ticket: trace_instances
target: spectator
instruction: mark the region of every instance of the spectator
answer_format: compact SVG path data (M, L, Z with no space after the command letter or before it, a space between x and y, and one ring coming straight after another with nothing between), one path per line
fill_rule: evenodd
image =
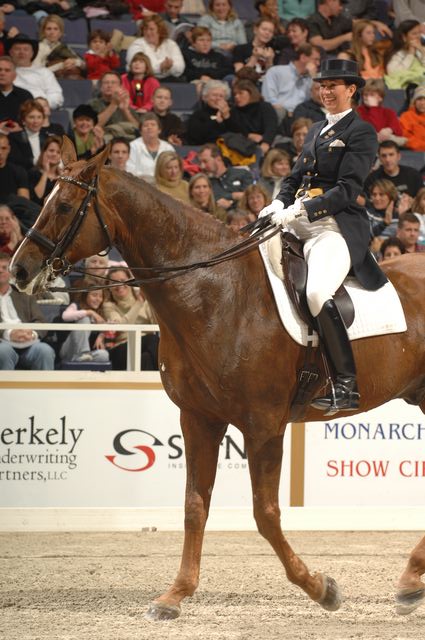
M424 81L425 57L425 48L421 41L422 29L420 23L416 20L406 20L399 25L394 32L393 47L391 52L391 56L387 64L387 74L385 77L385 81L388 88L393 89L407 88L410 84L419 85Z
M254 25L254 32L253 39L248 43L235 46L233 53L233 63L235 71L237 72L244 68L249 68L253 69L261 78L269 68L273 65L275 56L275 50L273 47L273 39L275 34L276 28L274 21L267 17L261 17Z
M207 27L196 26L192 31L191 38L191 46L186 48L183 53L185 62L185 72L184 77L189 82L204 83L212 79L222 79L226 76L231 74L233 70L230 60L221 53L212 49L212 35Z
M371 228L371 233L372 237L378 237L382 238L396 235L397 231L398 215L398 206L399 194L394 184L385 178L374 182L370 188L370 203L365 207L368 215Z
M378 6L375 0L344 0L344 12L352 19L354 23L358 20L370 20L382 38L392 38L392 32L388 25L390 18L388 11L390 7L390 3L387 2L385 22L378 20ZM395 0L398 2L401 0Z
M183 179L183 162L181 157L174 151L165 151L160 154L156 163L154 177L156 186L160 191L189 204L190 202L189 193L189 189L187 181Z
M425 252L425 246L419 244L420 223L414 213L407 212L400 216L398 224L397 237L402 241L407 253Z
M27 172L22 167L15 165L9 161L10 149L10 145L9 138L6 134L0 133L0 203L7 203L11 195L16 195L29 200L29 189Z
M111 39L111 34L100 29L92 30L88 35L88 42L89 50L84 54L84 58L86 65L87 78L94 80L98 80L103 77L106 72L116 70L120 65L120 57L112 50Z
M307 44L309 39L309 29L308 22L302 18L298 17L292 19L288 24L286 34L289 41L281 50L278 59L274 64L285 65L297 59L296 53L301 45Z
M251 184L246 189L238 204L238 210L246 213L250 222L256 220L259 214L264 207L270 204L271 200L267 191L265 188L258 184Z
M89 104L97 114L98 118L98 124L104 129L106 142L113 137L122 136L132 140L136 136L139 123L136 112L130 107L130 97L128 92L122 87L120 74L114 71L109 71L104 74L100 80L99 87L100 96L90 100Z
M371 124L377 132L379 142L386 140L391 140L395 142L400 146L404 145L406 139L403 135L402 127L395 111L382 105L385 94L385 85L383 79L371 79L366 81L362 94L362 104L358 106L357 111L361 118Z
M64 22L60 16L53 14L42 19L39 34L40 41L38 47L38 52L33 62L33 66L47 66L58 78L77 79L83 77L83 73L85 66L83 59L78 56L69 46L62 43L65 31Z
M203 145L198 154L199 162L201 169L210 179L215 199L218 205L227 210L236 206L238 202L242 197L245 190L249 185L253 183L253 178L251 172L246 169L240 169L233 167L227 168L224 162L223 156L217 146L211 143Z
M230 89L227 83L217 80L213 80L208 82L203 86L201 94L201 103L200 107L193 111L187 122L187 140L188 144L199 145L210 142L214 142L217 138L222 136L228 129L227 122L230 116L230 106L228 102L230 95Z
M16 69L16 79L14 84L29 91L34 98L40 96L47 99L51 108L56 109L60 108L63 104L64 99L62 89L54 75L50 70L44 67L35 67L31 64L38 51L38 43L22 33L7 41L7 51L15 65Z
M375 28L373 23L368 20L358 20L353 25L353 32L351 48L357 61L360 74L364 79L383 78L385 71L383 55L377 45L376 40Z
M10 57L3 55L0 59L0 132L6 134L20 130L20 126L18 121L20 105L27 100L32 99L32 94L28 91L15 85L14 82L16 78L16 68L14 63Z
M289 153L281 149L275 148L271 148L267 153L264 158L261 168L261 177L258 183L261 186L266 190L270 199L274 199L279 192L283 178L286 178L291 172L291 158Z
M30 170L28 176L30 188L30 194L31 200L42 206L46 197L51 193L62 169L61 156L61 138L54 136L49 136L44 143L39 157L34 168Z
M125 283L134 277L127 268L117 267L110 270L109 276L111 282L118 282L122 284L110 288L110 301L106 301L100 310L107 322L113 323L146 324L156 324L156 319L148 303L139 292ZM113 370L125 370L127 366L127 333L118 331L108 349ZM142 343L142 358L141 367L145 370L154 370L158 368L158 359L157 355L159 339L154 333L143 336Z
M42 126L43 130L48 136L51 135L62 136L65 132L63 126L59 123L52 123L50 120L51 113L51 109L49 104L46 98L40 97L36 97L35 100L43 109L44 117Z
M165 0L127 0L127 4L129 5L133 20L138 21L150 16L152 12L157 13L165 11Z
M44 111L41 105L36 101L32 99L23 103L20 108L19 117L19 121L22 127L21 131L9 134L9 140L11 147L11 152L10 157L11 161L27 170L31 169L36 163L39 157L42 146L47 138L47 134L43 129Z
M310 30L310 42L314 45L322 48L329 55L335 55L348 47L352 39L352 20L342 14L342 5L341 0L318 0L317 11L308 18L308 22Z
M380 249L380 253L381 257L379 261L381 263L386 261L390 259L398 257L406 253L406 250L403 243L396 237L390 237L385 239L381 245Z
M0 56L3 56L5 53L5 44L7 40L13 37L19 33L17 27L12 26L10 29L6 30L5 27L6 12L4 10L4 5L0 5ZM9 5L14 11L13 5Z
M160 139L161 130L159 121L157 117L154 113L148 112L142 116L140 127L140 132L141 136L130 143L130 156L127 165L127 171L139 177L143 177L148 180L153 181L156 163L160 154L164 151L174 151L172 145Z
M425 245L425 187L422 187L418 192L411 206L411 210L416 216L420 222L419 244Z
M128 93L130 97L130 107L139 113L144 113L153 109L153 102L152 100L154 92L160 85L159 81L154 77L152 66L149 57L141 52L137 52L133 57L129 66L129 72L122 75L122 86Z
M181 25L188 25L192 23L192 19L188 15L182 14L183 0L165 0L164 5L164 11L160 15L168 29L170 38L173 38L177 28Z
M163 81L173 81L182 76L185 66L183 56L178 46L173 40L168 37L168 30L164 21L157 15L150 15L144 19L141 29L141 33L142 37L138 38L132 43L128 49L126 58L128 66L133 57L136 52L141 51L149 57L155 77Z
M421 174L414 168L400 164L401 155L398 145L394 142L390 140L380 143L378 151L378 156L381 166L376 170L371 172L365 182L365 191L368 192L372 183L379 179L389 179L395 186L400 194L406 193L409 197L409 207L419 190L423 185Z
M251 222L249 215L244 211L238 210L231 210L227 213L226 220L226 224L235 231L238 232L244 227Z
M305 19L312 15L316 8L316 0L302 0L302 3L298 0L278 0L278 12L280 16L285 17L286 20L291 20L299 17Z
M293 120L300 118L307 118L314 122L316 122L324 120L326 115L326 110L323 105L320 95L320 84L316 82L313 82L311 87L310 98L302 102L294 109L293 116Z
M425 85L417 87L414 92L411 103L410 108L400 116L400 122L403 134L407 139L405 146L415 151L425 152Z
M294 163L298 158L302 150L305 138L310 128L313 123L312 120L305 118L298 118L291 123L291 138L287 141L278 142L276 146L288 152L291 158L291 162Z
M234 104L231 108L230 112L230 116L227 122L227 127L229 131L241 133L249 139L256 143L264 154L268 151L273 141L277 131L277 115L275 109L268 103L263 100L261 94L255 85L250 80L237 80L233 85L233 90Z
M243 24L234 10L231 0L209 0L208 9L207 14L201 17L198 22L198 26L203 26L208 28L212 35L212 45L214 49L230 54L237 45L246 43L247 41L245 30Z
M171 108L173 103L171 90L167 87L160 86L154 91L153 98L153 107L152 111L157 117L161 126L161 131L160 138L167 141L171 144L176 145L181 145L185 134L185 125L179 116L171 112Z
M404 20L416 20L423 24L425 23L425 6L422 0L397 0L393 4L393 8L395 15L395 23L398 27Z
M17 328L4 330L0 339L0 370L14 370L18 364L26 369L37 370L54 370L55 351L47 344L40 341L48 332L23 329L19 328L19 323L40 322L46 321L37 302L35 296L25 294L13 289L10 283L11 275L9 271L11 256L6 253L0 253L0 322L17 324Z
M62 344L59 354L62 361L83 362L88 362L92 361L96 362L105 363L109 363L109 356L108 352L104 347L104 336L96 331L71 331ZM75 322L81 324L89 324L104 323L105 320L100 313L100 309L104 302L104 289L92 290L80 293L78 302L73 302L63 311L62 317L63 322ZM93 280L87 279L81 283L81 288L91 287L96 284Z
M72 115L73 119L73 128L71 138L73 140L78 159L89 159L99 151L104 145L104 130L98 123L98 117L96 111L90 105L82 104L75 108Z
M297 105L309 98L312 84L312 79L317 73L320 62L320 53L318 48L310 44L300 45L296 54L298 58L286 65L271 67L265 74L262 87L262 93L265 100L271 103L278 112L281 117L287 114L291 117L294 110Z
M111 140L110 145L110 154L109 158L111 166L116 169L119 169L125 171L127 163L129 158L130 152L130 143L124 138L116 137Z
M260 17L270 19L274 22L276 34L285 34L285 27L287 19L285 15L285 20L280 17L276 0L255 0L255 7ZM304 4L305 0L303 0Z
M11 209L6 205L0 204L0 253L12 255L22 240L23 239L19 222Z
M223 222L226 222L226 210L217 204L214 197L210 180L204 173L197 173L190 178L189 185L189 191L190 201L193 206L203 211L212 215Z

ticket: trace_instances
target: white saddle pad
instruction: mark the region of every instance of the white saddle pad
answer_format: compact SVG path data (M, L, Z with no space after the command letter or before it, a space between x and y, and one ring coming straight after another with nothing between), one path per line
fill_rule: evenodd
M347 278L344 284L353 301L355 310L355 319L348 331L350 341L370 336L404 332L407 328L403 309L397 293L392 283L388 282L377 291L369 291L364 289L355 278ZM282 323L292 338L298 343L307 346L308 327L297 314L284 286L282 268L280 263L281 257L280 233L258 247L264 262ZM315 332L313 338L313 346L318 346L318 338Z

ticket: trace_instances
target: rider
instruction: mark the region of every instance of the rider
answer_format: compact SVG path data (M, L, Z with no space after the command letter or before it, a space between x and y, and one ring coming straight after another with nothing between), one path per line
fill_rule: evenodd
M320 83L320 95L327 113L327 121L316 122L307 133L302 152L291 173L283 182L277 198L262 211L261 215L272 214L271 219L276 225L289 226L304 242L304 254L308 265L307 298L310 311L315 319L318 333L336 375L332 391L328 394L313 400L312 406L330 414L340 410L358 410L359 404L355 363L346 328L333 299L333 295L351 270L363 287L375 291L386 283L386 278L369 250L370 231L366 210L355 201L363 189L363 184L369 172L377 150L377 136L372 126L359 118L352 108L352 100L356 90L364 85L364 81L358 74L357 63L350 60L326 59L314 81Z

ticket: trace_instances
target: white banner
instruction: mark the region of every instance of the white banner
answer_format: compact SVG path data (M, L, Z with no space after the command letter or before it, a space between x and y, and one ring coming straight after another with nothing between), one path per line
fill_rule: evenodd
M306 423L305 468L305 487L304 506L351 506L355 505L370 506L425 506L425 417L419 408L408 404L401 400L396 400L366 413L344 418L330 418L325 423Z
M0 507L116 507L123 508L182 507L184 502L185 474L184 446L179 423L179 411L162 390L102 390L89 388L84 390L32 389L0 390L0 400L3 409L0 426ZM252 507L250 480L242 435L236 428L230 427L221 445L217 478L212 501L212 507ZM289 465L290 439L288 430L285 463L286 473L282 474L281 504L289 504Z

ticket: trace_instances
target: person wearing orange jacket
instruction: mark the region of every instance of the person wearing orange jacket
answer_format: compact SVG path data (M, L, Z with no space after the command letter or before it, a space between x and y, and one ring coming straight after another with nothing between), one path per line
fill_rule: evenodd
M407 138L405 146L415 151L425 152L425 84L416 88L413 95L410 108L399 116L403 132L403 136Z

